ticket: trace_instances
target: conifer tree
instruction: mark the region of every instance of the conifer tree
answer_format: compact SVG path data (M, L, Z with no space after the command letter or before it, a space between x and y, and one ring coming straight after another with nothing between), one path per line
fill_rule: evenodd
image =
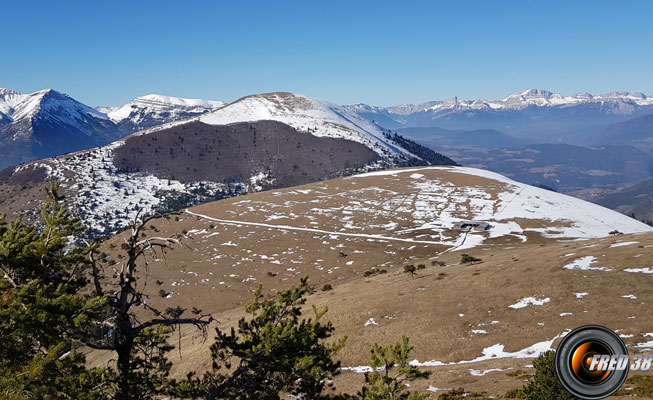
M392 345L382 346L374 344L371 354L370 365L372 371L365 373L365 385L359 395L362 400L397 400L401 399L412 400L420 400L428 398L428 394L409 393L407 384L416 380L430 377L429 371L422 371L418 368L409 364L408 356L413 347L409 345L409 339L404 336L401 341Z
M333 355L344 346L346 336L332 343L325 343L335 329L331 323L322 321L327 309L312 308L313 318L301 318L301 308L305 303L307 294L312 291L305 276L299 286L290 288L277 294L276 298L264 299L261 285L255 292L254 301L245 308L249 317L239 320L238 330L232 328L229 334L216 327L216 339L210 347L214 370L200 379L191 376L177 388L176 396L213 399L231 398L244 399L280 399L286 395L298 396L309 399L325 399L324 388L331 387L329 383L338 373L340 363L332 359Z
M84 277L85 259L85 248L70 245L70 238L80 234L83 229L79 219L71 218L58 192L59 184L53 183L45 189L49 198L41 208L42 227L24 223L21 215L8 224L4 215L0 219L0 397L12 399L32 398L83 399L102 399L109 390L110 383L104 369L87 370L84 365L84 357L74 350L92 334L88 329L90 323L98 319L105 307L105 299L82 294L81 290L87 282Z
M539 356L533 363L535 370L535 375L529 379L528 383L523 387L521 398L531 400L543 400L550 399L571 400L578 399L567 391L562 385L557 377L555 366L555 351L547 351Z

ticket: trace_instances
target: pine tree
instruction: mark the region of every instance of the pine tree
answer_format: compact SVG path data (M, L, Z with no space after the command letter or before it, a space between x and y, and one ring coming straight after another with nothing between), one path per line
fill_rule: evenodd
M239 320L238 333L233 327L228 334L217 328L215 341L210 348L213 361L213 371L198 379L191 377L178 387L186 390L179 390L176 395L186 397L256 399L281 399L283 395L291 395L309 399L323 399L323 390L329 386L327 382L337 375L340 364L331 358L344 345L346 337L329 344L325 342L335 329L330 322L321 322L328 309L319 310L313 307L313 318L301 318L301 308L305 303L307 294L312 291L306 277L301 280L300 285L278 293L275 299L263 299L261 285L255 292L254 301L245 308L250 317Z
M69 242L70 238L80 234L83 230L80 220L71 218L58 192L59 184L54 183L44 189L50 198L41 207L42 227L23 223L21 216L7 225L4 214L0 219L0 332L0 393L7 398L103 399L110 383L104 369L87 370L84 365L84 357L74 350L91 335L88 328L102 313L105 307L105 299L81 294L81 290L87 282L83 276L85 265L85 247L73 247Z
M538 357L533 363L535 370L535 374L522 389L523 399L532 400L546 400L550 399L573 400L577 398L567 391L562 385L557 377L555 366L555 351L547 351Z
M409 392L407 383L420 379L424 379L430 377L430 372L426 371L422 371L418 368L410 365L408 356L413 347L409 345L409 339L404 336L401 342L398 342L393 345L383 346L383 347L375 343L371 353L370 363L371 371L365 374L365 385L359 395L362 400L397 400L401 399L412 400L420 400L428 398L428 394L418 394Z

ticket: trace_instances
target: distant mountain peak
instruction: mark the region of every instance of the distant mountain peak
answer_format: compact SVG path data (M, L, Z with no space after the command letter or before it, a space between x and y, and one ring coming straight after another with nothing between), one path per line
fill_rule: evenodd
M36 159L84 149L106 144L136 131L164 123L176 121L202 114L223 106L224 102L198 99L188 99L152 94L139 97L126 105L119 107L104 107L92 108L59 91L49 88L26 94L10 89L0 88L0 153L4 155L0 160L0 168Z
M389 107L377 107L364 104L358 104L351 106L346 106L351 110L368 113L379 114L384 112L404 116L420 112L443 112L473 110L517 110L529 107L561 107L586 103L617 102L632 103L636 106L653 106L653 99L640 92L621 92L615 91L599 95L593 95L589 93L577 93L569 96L565 96L548 90L531 88L514 93L502 99L489 100L481 99L460 99L456 97L419 104L406 104Z
M340 138L351 140L366 145L380 155L386 155L415 157L410 152L392 144L385 138L383 129L369 119L361 117L358 113L350 108L319 99L295 93L285 92L272 92L247 96L237 100L226 106L199 117L199 121L214 125L220 125L246 121L275 120L291 126L299 131L310 132L313 136Z
M154 94L148 94L148 95L136 97L132 102L139 102L154 103L171 106L175 106L192 108L197 107L216 108L225 104L224 102L220 101L191 98L184 98Z
M607 93L595 96L595 97L599 98L603 98L629 100L651 100L644 93L638 92L629 92L617 91L613 91Z
M7 88L0 88L0 95L13 94L21 94L21 93L15 90Z
M528 89L511 95L506 98L507 99L515 97L530 98L543 98L548 99L555 95L554 93L546 90L540 89ZM559 96L561 95L556 95Z
M134 131L147 128L151 126L174 121L205 113L224 106L225 102L212 100L182 98L155 94L148 94L148 95L137 97L125 105L117 107L98 107L97 109L106 113L113 122L120 124L132 124L135 128L131 130Z

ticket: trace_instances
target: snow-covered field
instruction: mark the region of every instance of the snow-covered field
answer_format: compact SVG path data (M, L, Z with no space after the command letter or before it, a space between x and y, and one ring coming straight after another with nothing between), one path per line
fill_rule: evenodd
M161 179L146 173L128 173L117 171L113 163L113 151L125 142L119 141L106 146L57 158L49 159L37 165L47 168L48 178L59 180L63 189L68 191L68 201L74 213L82 218L84 224L96 233L108 234L116 231L132 222L139 211L142 215L156 210L165 198L166 194L174 193L174 196L191 193L200 187L214 197L226 188L225 184L210 182L202 182L184 183L170 179Z
M614 229L626 233L651 232L653 228L616 212L561 194L517 183L497 174L477 169L461 167L421 167L371 172L344 178L335 184L321 183L307 189L276 191L265 197L244 200L234 204L237 209L220 216L188 209L187 214L218 224L251 226L259 229L303 232L329 236L337 240L361 240L405 243L405 246L446 246L447 251L458 251L475 247L489 240L510 236L526 243L530 234L537 234L549 239L572 240L605 237ZM595 257L585 256L570 263L563 268L609 271L608 267L592 267ZM467 220L483 221L490 224L489 230L460 230L457 223Z
M419 200L414 215L426 221L432 219L431 225L452 229L461 218L453 213L459 211L461 205L466 204L470 215L468 219L490 222L493 226L489 234L490 238L508 234L523 235L527 231L537 232L548 238L570 238L583 239L607 236L610 231L617 230L623 233L636 233L653 231L650 226L603 207L575 198L517 182L498 174L489 171L464 167L425 167L421 168L381 171L362 174L350 178L385 177L391 176L411 180L413 185L420 189ZM496 196L490 194L489 187L483 185L467 186L463 197L456 193L460 188L438 179L423 176L427 171L442 171L485 178L503 184ZM486 237L483 233L470 232L466 236L465 243L471 239L474 245ZM545 226L522 226L520 221L546 221ZM463 244L458 249L468 247ZM426 222L425 227L430 225Z

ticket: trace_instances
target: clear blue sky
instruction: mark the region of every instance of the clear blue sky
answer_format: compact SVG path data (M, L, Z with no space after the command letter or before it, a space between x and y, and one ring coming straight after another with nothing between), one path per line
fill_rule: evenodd
M346 1L137 1L47 1L7 1L1 7L0 29L3 45L0 55L0 86L30 92L49 87L62 91L89 105L119 105L134 97L150 93L231 101L248 94L272 91L293 91L344 104L362 102L381 105L421 102L455 96L462 98L501 98L513 92L529 88L542 88L566 94L585 91L595 93L617 90L638 91L653 95L653 1L426 1L422 2Z

